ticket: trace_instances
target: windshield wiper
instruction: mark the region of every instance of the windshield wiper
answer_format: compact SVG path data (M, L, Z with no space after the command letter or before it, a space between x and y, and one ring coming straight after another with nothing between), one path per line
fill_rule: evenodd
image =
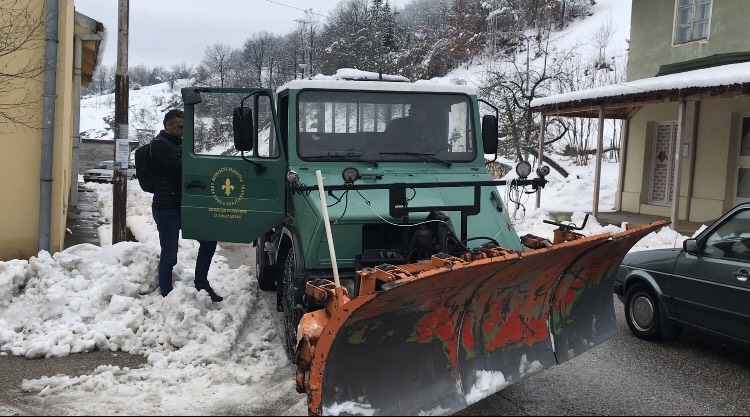
M313 160L317 161L326 160L330 160L344 158L355 161L366 163L378 168L378 162L362 158L363 152L360 153L356 152L328 152L327 155L313 156L305 157L302 159L309 160Z
M425 160L442 164L448 167L452 166L452 162L441 159L437 157L430 153L410 152L380 152L381 155L388 155L411 156L415 156Z

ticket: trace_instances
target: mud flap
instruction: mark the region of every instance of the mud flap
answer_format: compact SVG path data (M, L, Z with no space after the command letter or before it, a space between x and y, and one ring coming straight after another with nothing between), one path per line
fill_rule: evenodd
M567 360L611 338L617 332L612 299L614 274L623 256L642 237L667 223L661 222L627 231L617 235L599 235L525 253L458 264L420 273L409 279L394 282L382 291L353 299L332 316L317 344L309 382L309 411L313 414L415 415L420 414L437 415L452 414L531 374Z

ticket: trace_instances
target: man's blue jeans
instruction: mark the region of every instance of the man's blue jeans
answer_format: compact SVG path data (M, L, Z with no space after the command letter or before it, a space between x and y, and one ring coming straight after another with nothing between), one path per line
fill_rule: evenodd
M172 276L173 267L177 264L177 256L180 230L181 226L181 209L159 209L153 208L153 214L159 235L161 254L158 271L159 284L161 295L165 296L173 289ZM199 240L200 245L196 262L195 279L195 287L200 290L209 287L207 275L217 245L217 241L207 241Z

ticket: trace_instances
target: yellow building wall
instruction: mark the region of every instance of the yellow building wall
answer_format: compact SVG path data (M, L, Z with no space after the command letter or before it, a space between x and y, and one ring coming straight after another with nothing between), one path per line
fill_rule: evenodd
M54 253L64 248L64 243L70 195L71 183L72 150L74 102L73 92L74 68L74 6L72 1L60 0L59 4L60 16L58 32L60 41L58 48L58 62L55 136L54 143L51 223L50 251Z
M737 159L742 116L750 116L750 99L718 99L701 101L699 108L695 102L688 102L685 129L685 141L688 145L690 157L681 158L682 169L679 218L697 222L704 222L716 219L737 203L735 199ZM678 103L647 105L630 120L626 166L621 198L623 211L670 217L672 207L649 203L655 129L657 122L676 122L678 118ZM695 166L691 173L691 156L695 156ZM698 119L697 135L695 129L696 110ZM691 174L693 181L691 194L689 181Z
M5 102L21 102L25 96L33 100L30 117L24 119L31 127L6 123L0 124L0 189L2 197L0 201L0 260L25 259L37 255L39 248L39 222L41 183L42 121L44 98L44 75L40 74L32 80L25 80ZM63 249L69 196L72 140L73 42L74 12L72 2L60 0L57 88L53 152L53 171L51 211L50 251L54 253ZM42 28L31 50L17 52L6 58L0 58L0 65L22 65L26 62L35 61L43 64L45 48L45 34ZM32 13L42 15L44 11L44 1L29 2ZM19 116L28 112L18 107L17 112ZM0 0L0 3L12 3L16 0Z

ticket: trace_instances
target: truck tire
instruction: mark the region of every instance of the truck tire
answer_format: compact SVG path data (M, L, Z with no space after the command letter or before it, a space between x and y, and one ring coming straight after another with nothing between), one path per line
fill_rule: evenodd
M302 316L302 301L305 289L305 284L303 276L297 273L297 264L295 251L292 247L287 253L284 264L283 273L283 296L282 301L284 313L285 343L285 349L288 357L294 364L295 360L297 339L297 329Z
M625 319L632 333L637 337L644 340L653 341L661 340L662 336L662 330L659 304L654 292L647 285L641 284L636 284L627 291L625 302Z
M276 270L274 266L269 264L270 262L267 254L264 249L266 241L266 236L262 235L257 241L256 251L256 277L259 287L263 291L276 291Z

